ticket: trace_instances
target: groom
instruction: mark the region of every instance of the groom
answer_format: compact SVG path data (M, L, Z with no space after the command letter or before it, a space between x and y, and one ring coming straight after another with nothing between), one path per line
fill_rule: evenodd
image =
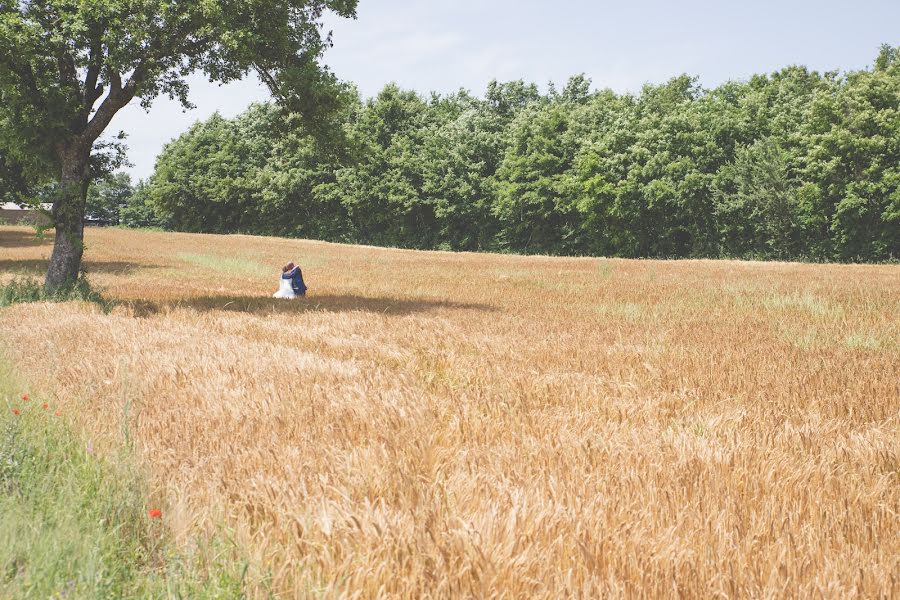
M293 291L298 296L306 296L307 287L304 282L301 269L292 262L283 268L283 279L291 279Z

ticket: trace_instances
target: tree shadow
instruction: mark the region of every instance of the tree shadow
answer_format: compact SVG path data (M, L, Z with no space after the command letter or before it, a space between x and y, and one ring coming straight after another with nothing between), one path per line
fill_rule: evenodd
M492 306L474 303L418 299L376 298L351 295L317 295L289 300L261 297L229 295L193 297L163 301L140 300L127 302L133 308L135 316L141 317L154 315L166 309L182 307L202 312L237 312L262 315L269 314L281 315L314 312L364 312L394 315L406 315L445 309L454 310L470 310L488 312L496 310Z
M120 261L107 261L101 262L87 261L82 264L82 271L89 276L94 273L103 273L127 275L139 270L157 268L156 265L139 264ZM8 272L26 275L44 275L47 270L49 261L45 259L32 259L6 260L0 259L0 273Z
M45 233L43 238L38 238L34 232L15 230L13 231L0 231L0 248L33 247L52 246L54 239L54 235Z

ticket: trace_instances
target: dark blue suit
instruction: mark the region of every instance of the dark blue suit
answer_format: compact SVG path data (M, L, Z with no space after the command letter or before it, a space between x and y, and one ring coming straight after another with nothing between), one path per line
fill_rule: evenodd
M283 274L281 279L290 279L292 282L292 287L296 295L305 296L307 291L307 287L304 282L301 269L297 266L293 270Z

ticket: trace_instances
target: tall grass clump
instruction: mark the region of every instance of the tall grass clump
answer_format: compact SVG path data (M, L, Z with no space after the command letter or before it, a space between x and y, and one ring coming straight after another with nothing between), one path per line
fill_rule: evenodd
M90 442L85 442L66 425L65 416L52 405L19 392L8 370L0 366L0 500L0 598L162 598L169 597L238 598L241 584L239 571L215 568L204 573L173 552L167 538L164 511L148 506L145 486L127 459L109 460L98 458Z
M38 302L58 302L77 301L88 302L97 304L107 311L112 307L112 302L105 299L100 291L94 287L85 276L81 276L71 284L53 292L48 292L37 279L25 277L16 277L0 288L0 308L14 304Z

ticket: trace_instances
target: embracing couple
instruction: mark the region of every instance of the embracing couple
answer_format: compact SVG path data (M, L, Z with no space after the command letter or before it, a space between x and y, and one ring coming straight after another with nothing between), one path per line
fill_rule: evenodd
M302 297L306 295L307 287L304 282L301 269L292 262L290 262L282 268L282 273L279 286L279 290L272 296L278 298L290 299L298 296Z

